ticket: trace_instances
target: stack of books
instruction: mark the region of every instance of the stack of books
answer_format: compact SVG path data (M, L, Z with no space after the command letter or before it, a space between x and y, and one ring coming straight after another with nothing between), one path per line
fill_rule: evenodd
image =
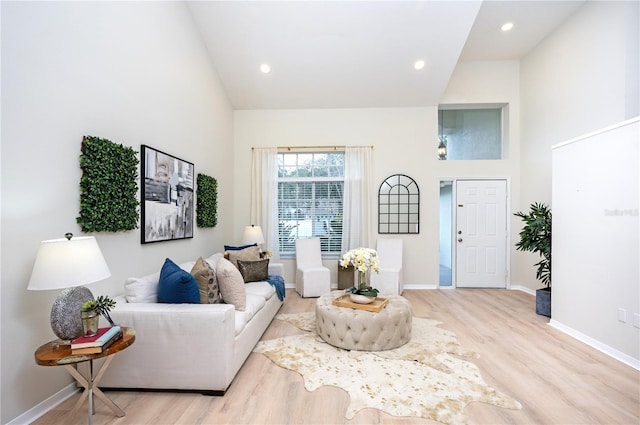
M89 337L83 336L71 341L71 355L92 354L101 353L122 336L122 331L119 325L110 327L99 328L96 335Z

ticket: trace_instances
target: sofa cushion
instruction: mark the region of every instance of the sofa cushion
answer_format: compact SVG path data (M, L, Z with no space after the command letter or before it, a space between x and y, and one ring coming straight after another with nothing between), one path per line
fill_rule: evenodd
M256 246L251 246L241 250L232 251L228 251L226 255L228 255L228 259L236 268L238 267L237 260L250 261L255 261L260 260L260 248Z
M239 311L244 311L246 306L246 295L242 276L236 267L229 261L224 258L220 258L216 267L216 274L220 291L222 298L225 303L234 305L235 309Z
M269 259L262 260L252 261L239 260L237 261L239 270L243 278L245 283L252 282L265 281L268 277L268 271Z
M261 296L249 293L246 293L246 307L245 312L249 314L249 320L255 316L258 312L261 309L265 306L266 302L265 298Z
M197 283L191 274L183 269L168 258L167 258L161 270L158 285L158 302L163 303L200 303L200 298Z
M276 294L276 289L272 285L267 282L262 282L253 282L245 284L245 290L247 295L252 294L263 297L266 301Z
M194 278L199 289L200 303L203 304L214 304L222 302L221 301L215 270L201 257L199 257L190 273Z
M263 296L247 293L246 296L246 307L244 311L237 311L235 315L235 332L236 336L241 333L244 328L249 322L258 312L261 309L266 305L266 301Z

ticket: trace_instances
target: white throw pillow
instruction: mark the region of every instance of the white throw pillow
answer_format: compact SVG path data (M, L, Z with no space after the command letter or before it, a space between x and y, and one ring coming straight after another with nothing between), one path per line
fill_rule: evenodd
M215 273L219 259L223 257L223 253L216 253L207 258L205 258L205 261L211 266Z
M160 272L159 270L158 272L138 278L134 277L127 278L124 287L125 297L128 303L158 303L158 288ZM195 264L195 261L191 261L179 265L178 266L189 273Z
M216 267L216 274L220 291L222 298L225 303L234 305L235 309L239 311L244 311L246 307L246 294L244 286L244 280L238 269L229 261L224 258L220 258Z
M157 303L158 284L160 272L158 272L139 278L131 277L126 279L125 284L125 297L128 303Z

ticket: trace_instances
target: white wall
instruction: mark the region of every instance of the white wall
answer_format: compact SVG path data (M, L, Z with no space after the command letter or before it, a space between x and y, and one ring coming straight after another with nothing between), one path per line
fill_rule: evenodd
M640 324L634 325L633 314L640 315L640 267L638 261L640 257L639 217L640 117L631 122L555 146L553 150L553 272L552 323L570 332L585 335L620 353L617 357L635 359L635 368L640 366ZM602 146L606 146L615 155L602 155ZM626 320L619 320L619 308L625 311Z
M438 243L439 237L439 181L453 177L509 177L519 182L518 158L519 98L519 68L517 62L507 61L492 63L465 63L456 69L443 103L508 102L513 113L509 130L510 142L510 157L504 161L438 161L437 156L437 106L422 108L295 110L235 111L235 194L250 194L251 147L373 145L374 183L376 193L381 182L390 175L398 173L407 174L416 181L420 189L420 233L416 235L382 235L382 237L401 237L404 241L405 285L436 285L438 281L439 261ZM249 196L236 196L234 206L237 217L234 240L240 241L242 228L249 221ZM285 267L285 279L289 284L295 282L295 260L283 260ZM332 283L337 283L337 260L324 262L332 270ZM373 204L376 220L372 233L377 237L377 204Z
M181 262L221 250L233 219L232 156L233 125L231 108L185 6L178 2L10 2L2 1L2 265L1 269L2 377L1 423L6 423L54 394L72 381L63 368L36 366L32 354L38 346L54 338L49 325L49 311L57 292L35 292L26 290L40 240L62 237L65 232L82 233L75 221L79 211L80 145L83 135L94 135L140 149L140 144L146 144L195 163L195 171L217 177L219 184L219 225L213 229L195 229L194 239L141 245L139 230L114 234L95 234L113 274L109 279L89 286L95 295L120 293L126 277L157 271L167 256Z
M635 1L623 2L606 2L588 1L563 25L522 60L522 130L523 208L535 201L551 202L551 146L564 141L636 116L640 105L638 57L640 51L638 34L639 18L639 3Z
M564 141L636 116L640 104L638 58L640 50L638 33L639 21L639 3L635 1L621 2L596 2L588 1L570 19L526 56L521 62L522 136L521 168L522 172L521 199L516 207L525 211L532 202L551 202L551 146ZM539 260L536 255L517 252L516 262L519 266L518 273L514 278L533 288L542 287L535 279L534 265Z

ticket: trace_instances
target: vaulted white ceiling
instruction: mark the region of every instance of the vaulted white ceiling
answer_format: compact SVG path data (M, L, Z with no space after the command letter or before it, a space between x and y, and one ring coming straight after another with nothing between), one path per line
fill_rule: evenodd
M377 107L416 107L438 105L458 60L487 60L520 59L563 22L582 5L583 1L472 1L193 1L188 4L230 101L236 109L358 108ZM499 27L508 21L514 22L514 29L506 34ZM416 60L424 60L425 66L420 71L413 68ZM272 70L267 74L260 71L260 65L267 63Z

